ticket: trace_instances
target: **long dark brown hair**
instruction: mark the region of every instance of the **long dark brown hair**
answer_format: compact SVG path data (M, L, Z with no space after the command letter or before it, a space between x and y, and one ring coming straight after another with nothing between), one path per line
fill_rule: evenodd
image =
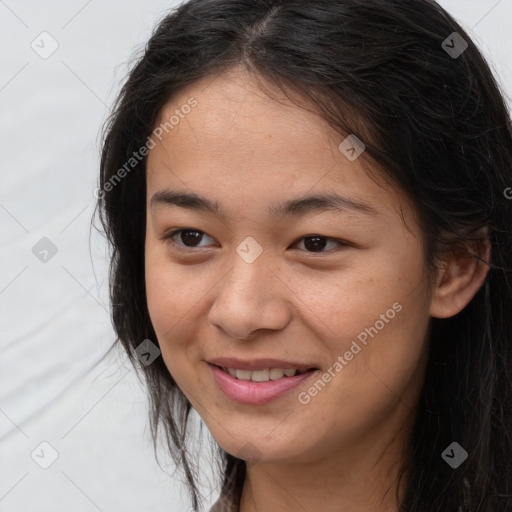
M195 509L200 503L195 466L191 462L187 431L192 407L173 379L160 356L151 365L141 365L133 350L146 338L158 344L149 316L145 293L144 262L146 195L146 157L127 168L125 163L146 143L163 105L172 95L198 79L243 65L251 74L277 86L292 99L299 97L341 134L353 133L367 145L362 157L377 163L385 176L398 185L414 202L427 243L425 259L431 270L441 253L476 237L478 230L487 228L492 250L488 276L474 298L460 313L449 319L431 319L430 359L402 475L408 477L401 512L510 512L512 508L512 292L512 129L507 105L487 63L463 28L433 0L190 0L162 19L128 76L106 125L103 140L97 211L111 248L110 286L113 324L117 337L113 346L121 343L148 388L154 444L161 426L176 464L184 471ZM224 492L230 486L239 497L245 474L245 461L217 448ZM455 440L469 453L468 461L453 470L440 455Z

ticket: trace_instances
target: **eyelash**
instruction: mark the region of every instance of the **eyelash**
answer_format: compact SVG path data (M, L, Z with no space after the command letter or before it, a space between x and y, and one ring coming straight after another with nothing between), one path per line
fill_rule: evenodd
M181 245L173 239L178 234L185 232L192 232L197 233L208 236L205 232L192 228L180 228L172 231L164 235L163 238L166 242L166 243L170 243L176 246L181 250L186 252L193 251L196 247L190 247L185 245ZM351 245L343 240L336 239L329 237L317 234L313 234L302 237L295 241L293 245L305 239L312 238L319 238L334 241L343 247L343 246L347 247ZM329 253L326 251L317 251L319 252L305 250L304 252L311 254L320 254Z

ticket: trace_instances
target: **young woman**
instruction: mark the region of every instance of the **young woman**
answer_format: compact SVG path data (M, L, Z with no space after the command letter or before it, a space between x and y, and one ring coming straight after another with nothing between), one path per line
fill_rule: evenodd
M126 81L105 131L97 207L112 249L111 286L112 316L118 339L147 383L154 440L162 427L170 451L188 479L194 510L201 506L191 449L195 442L188 415L195 409L217 443L222 482L214 511L503 512L512 510L512 135L509 112L488 66L466 32L435 1L423 0L192 0L180 6L160 23Z

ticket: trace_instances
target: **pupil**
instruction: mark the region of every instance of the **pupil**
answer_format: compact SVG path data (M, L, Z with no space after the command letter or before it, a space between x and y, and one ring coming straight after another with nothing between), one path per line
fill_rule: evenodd
M304 244L307 250L312 250L318 252L325 248L326 242L325 238L323 237L308 237L304 239ZM310 241L316 241L312 244L307 242Z
M201 235L199 232L195 231L183 231L181 235L182 235L182 240L187 246L188 242L185 238L190 238L193 246L195 241L196 242L200 241ZM193 232L197 236L186 236Z

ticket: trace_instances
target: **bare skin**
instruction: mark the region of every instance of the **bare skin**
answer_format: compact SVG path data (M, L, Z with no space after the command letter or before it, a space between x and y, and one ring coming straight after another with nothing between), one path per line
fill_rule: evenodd
M163 109L160 123L193 96L198 104L159 140L148 156L147 175L146 281L148 307L166 366L224 451L249 460L240 511L315 511L321 505L323 512L396 512L403 488L397 490L397 478L427 362L429 317L447 318L461 311L482 285L488 268L471 259L448 258L437 275L428 281L422 235L412 206L402 191L379 185L361 168L361 157L351 162L337 147L344 138L318 117L283 99L281 104L266 96L244 72L235 71L196 82L178 93ZM216 384L207 361L220 355L248 360L267 357L306 363L319 369L314 379L270 403L256 405L240 404L228 398ZM342 211L309 211L301 215L271 216L267 208L291 199L334 192L371 207L375 213L347 208ZM155 193L165 190L193 192L218 202L226 215L159 202L150 203ZM260 245L262 253L250 264L235 251L249 235ZM345 355L359 335L372 326L378 330L349 361ZM307 390L330 369L331 380L315 395ZM180 227L191 231L167 239L163 236ZM339 372L332 368L340 355L347 364ZM312 235L324 237L311 244Z

